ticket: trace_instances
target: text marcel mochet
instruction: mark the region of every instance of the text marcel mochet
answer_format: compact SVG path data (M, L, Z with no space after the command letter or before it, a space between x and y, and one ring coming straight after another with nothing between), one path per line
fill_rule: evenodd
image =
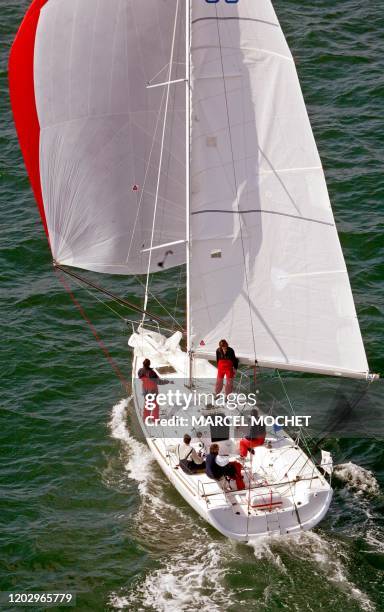
M198 427L210 425L215 426L240 426L259 425L284 427L289 426L301 427L308 426L311 416L303 416L295 415L291 416L251 415L228 414L194 415L183 416L179 414L164 418L156 418L151 415L145 417L145 426L153 426L172 427L176 426L185 427L189 426ZM210 393L199 393L195 392L187 393L177 390L169 390L165 393L147 393L145 397L145 408L151 412L157 406L179 407L183 410L192 409L201 404L207 405L208 403L215 408L225 408L231 410L248 405L254 408L257 404L257 398L255 393L231 393L226 397L222 394L215 396Z
M263 424L269 427L274 426L281 427L285 427L289 426L298 427L308 426L311 416L307 415L279 416L265 415L254 416L234 415L223 415L216 414L212 415L198 415L184 416L176 415L166 418L155 418L149 415L145 419L145 425L149 427L157 426L166 427L183 427L230 426L238 427Z

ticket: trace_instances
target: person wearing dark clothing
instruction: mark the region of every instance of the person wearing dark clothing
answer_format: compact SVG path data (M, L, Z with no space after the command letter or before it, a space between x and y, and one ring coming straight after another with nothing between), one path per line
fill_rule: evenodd
M259 424L251 421L250 429L249 430L249 434L240 440L240 457L246 457L248 451L252 454L254 454L254 448L258 447L263 445L265 440L266 434L266 428L264 422ZM251 416L257 419L259 415L258 411L254 408L251 412Z
M145 359L143 362L143 367L138 370L138 378L142 381L143 387L143 394L145 395L148 393L158 393L158 385L169 384L170 381L160 378L153 368L151 368L151 363L149 359Z
M219 361L228 360L232 363L234 369L237 369L239 361L235 355L234 351L228 344L226 340L221 340L218 348L216 351L216 360L219 365Z
M217 453L210 452L206 457L206 472L207 476L214 480L218 480L225 475L224 467L218 465L216 462Z
M245 484L241 474L242 465L236 461L229 462L225 465L220 465L217 463L217 459L219 451L219 445L215 443L210 446L210 452L206 457L206 475L212 479L219 480L224 476L236 481L237 490L241 490L245 488Z
M222 392L224 381L224 377L226 378L225 393L228 396L233 390L233 379L237 370L239 361L236 357L234 350L230 347L225 339L219 341L219 346L216 352L216 358L218 371L217 376L215 392L218 394Z
M148 409L146 399L144 402L144 412L143 417L144 419L149 416L153 417L154 419L159 418L159 407L156 401L156 396L158 393L158 385L170 384L170 381L160 378L153 368L151 368L151 363L149 359L144 359L143 363L143 367L138 370L138 377L142 383L142 387L144 398L148 395L153 395L153 402L155 403L155 407L150 410Z

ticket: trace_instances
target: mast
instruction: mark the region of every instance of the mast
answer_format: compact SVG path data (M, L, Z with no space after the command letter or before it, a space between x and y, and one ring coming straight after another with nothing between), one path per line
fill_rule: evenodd
M186 15L185 20L186 24L185 41L185 59L186 65L185 88L186 116L186 322L187 344L187 352L189 359L189 386L192 386L192 361L193 359L191 347L190 308L190 30L191 22L190 17L191 5L190 0L186 0Z

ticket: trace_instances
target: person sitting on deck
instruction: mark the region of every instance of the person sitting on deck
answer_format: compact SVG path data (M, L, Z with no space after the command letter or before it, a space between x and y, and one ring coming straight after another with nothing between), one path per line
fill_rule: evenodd
M261 424L251 422L249 434L240 440L240 455L242 458L246 457L248 451L252 454L254 454L254 448L258 447L263 445L265 440L266 434L266 428L264 422ZM259 416L258 410L254 407L251 411L251 416L256 420Z
M206 466L204 458L200 456L193 446L191 446L191 437L187 432L183 438L183 443L178 445L169 447L168 450L177 454L179 461L179 465L184 472L188 473L194 473L199 470L204 470Z
M143 418L150 416L155 419L159 418L159 407L156 401L156 396L158 393L158 385L172 384L172 382L166 379L161 379L159 376L151 366L150 360L146 358L143 362L143 367L138 370L138 377L142 383L143 396L152 395L152 398L156 406L151 410L148 409L146 399L144 405L144 411Z
M239 360L236 358L234 350L230 347L225 339L219 341L219 346L216 352L216 358L218 371L217 376L215 392L217 394L221 393L222 389L223 389L224 377L226 377L225 393L227 397L233 390L233 379L237 371Z
M216 480L220 480L223 476L236 481L237 490L241 490L245 488L245 484L241 473L242 465L236 461L230 461L225 465L219 465L218 460L219 446L216 442L210 445L210 452L206 458L206 473L209 478Z

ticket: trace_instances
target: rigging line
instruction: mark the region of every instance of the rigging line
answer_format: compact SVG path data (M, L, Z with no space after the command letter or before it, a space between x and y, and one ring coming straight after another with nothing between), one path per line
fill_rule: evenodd
M176 135L175 132L176 119L177 99L177 88L172 88L170 92L171 99L169 103L169 115L172 119L170 123L168 135L170 146L167 147L166 154L163 165L163 173L167 180L163 197L168 201L172 196L169 192L168 178L172 168L172 163L175 157L172 148L173 150L172 144ZM180 26L177 30L174 46L175 48L173 60L178 59L180 55L180 43L182 32L182 27ZM160 209L160 218L158 219L159 225L163 228L167 226L166 218L166 210L164 205ZM175 80L178 75L177 69L171 82L175 82ZM163 230L161 233L161 238L163 238ZM166 243L167 241L166 235L164 239ZM185 78L180 80L185 82ZM183 186L181 182L180 184L181 188ZM180 21L182 21L182 17L181 15ZM172 64L175 65L174 60Z
M175 304L173 317L172 317L174 321L178 321L176 319L177 306L178 307L179 296L182 289L182 284L181 280L183 269L181 265L180 268L178 282L177 286L176 299Z
M117 316L124 321L126 321L126 318L104 301L95 294L81 284L79 280L75 278L73 278L74 282L80 287L84 289L91 297L95 299L102 304L107 308L110 310ZM115 301L114 298L113 301Z
M170 324L162 318L154 314L144 310L140 307L124 299L117 296L111 292L103 288L87 279L80 276L74 272L66 269L56 262L54 262L54 267L60 270L64 273L72 277L77 279L81 282L112 298L118 303L138 313L147 315L149 319L157 322L161 324L162 326L166 327ZM180 331L184 332L183 328L178 324Z
M251 454L250 463L250 472L248 472L248 496L247 511L247 515L246 532L247 538L249 535L249 528L250 512L251 498L250 500L251 492L251 482L253 474L253 454Z
M218 9L215 5L218 40L220 52L220 57L223 81L224 95L228 126L228 132L230 144L232 162L235 190L235 195L238 213L240 213L237 179L236 174L232 134L230 120L228 100L223 57L219 22ZM251 304L249 289L248 274L247 274L245 250L244 244L242 222L241 214L239 214L239 224L244 266L244 272L246 284L248 303L254 351L255 363L257 359L256 352L255 332L254 328Z
M314 448L314 452L320 450L320 446L329 436L335 428L340 423L340 419L336 418L331 423L328 427L328 431L316 442ZM348 410L353 411L357 407L360 402L364 397L368 391L369 387L373 382L371 379L366 385L361 392L353 402L349 403ZM342 416L344 417L344 413Z
M55 272L60 281L68 293L74 304L87 324L88 324L95 338L103 352L106 358L117 376L126 388L129 388L129 383L112 357L103 341L99 335L96 329L87 315L85 311L81 305L77 300L74 295L69 285L65 281L64 277L60 275L58 270L64 271L58 266L55 267Z
M302 523L300 517L297 505L295 501L294 493L293 493L290 481L289 480L288 484L292 499L296 516L300 529L303 529Z
M169 67L169 63L166 63L151 79L147 81L147 84L151 84L163 71L164 70Z
M295 416L295 412L287 391L283 380L280 374L279 370L276 370L280 383L283 389L291 410L292 415ZM309 447L309 443L305 434L302 428L303 427L300 427L299 432L298 439L302 439L306 449L311 459L313 458L313 455ZM309 441L309 436L308 439Z
M151 297L164 309L167 314L174 322L177 326L182 327L180 323L177 320L168 310L152 292L148 289L148 292ZM140 277L134 276L135 280L143 287L145 287L145 284L138 278Z
M166 96L164 114L164 119L162 133L160 155L157 180L155 200L152 227L150 248L152 249L154 238L156 218L157 208L159 196L159 192L163 157L165 140L165 135L167 123L168 107L169 103L170 85L169 81L171 80L172 72L174 51L176 35L179 7L179 0L177 0L175 14L172 39L171 51L168 74L168 84L166 90ZM148 302L148 296L150 272L152 257L152 250L149 252L147 271L146 285L143 310L144 310L142 321L143 325L145 318L145 313Z

